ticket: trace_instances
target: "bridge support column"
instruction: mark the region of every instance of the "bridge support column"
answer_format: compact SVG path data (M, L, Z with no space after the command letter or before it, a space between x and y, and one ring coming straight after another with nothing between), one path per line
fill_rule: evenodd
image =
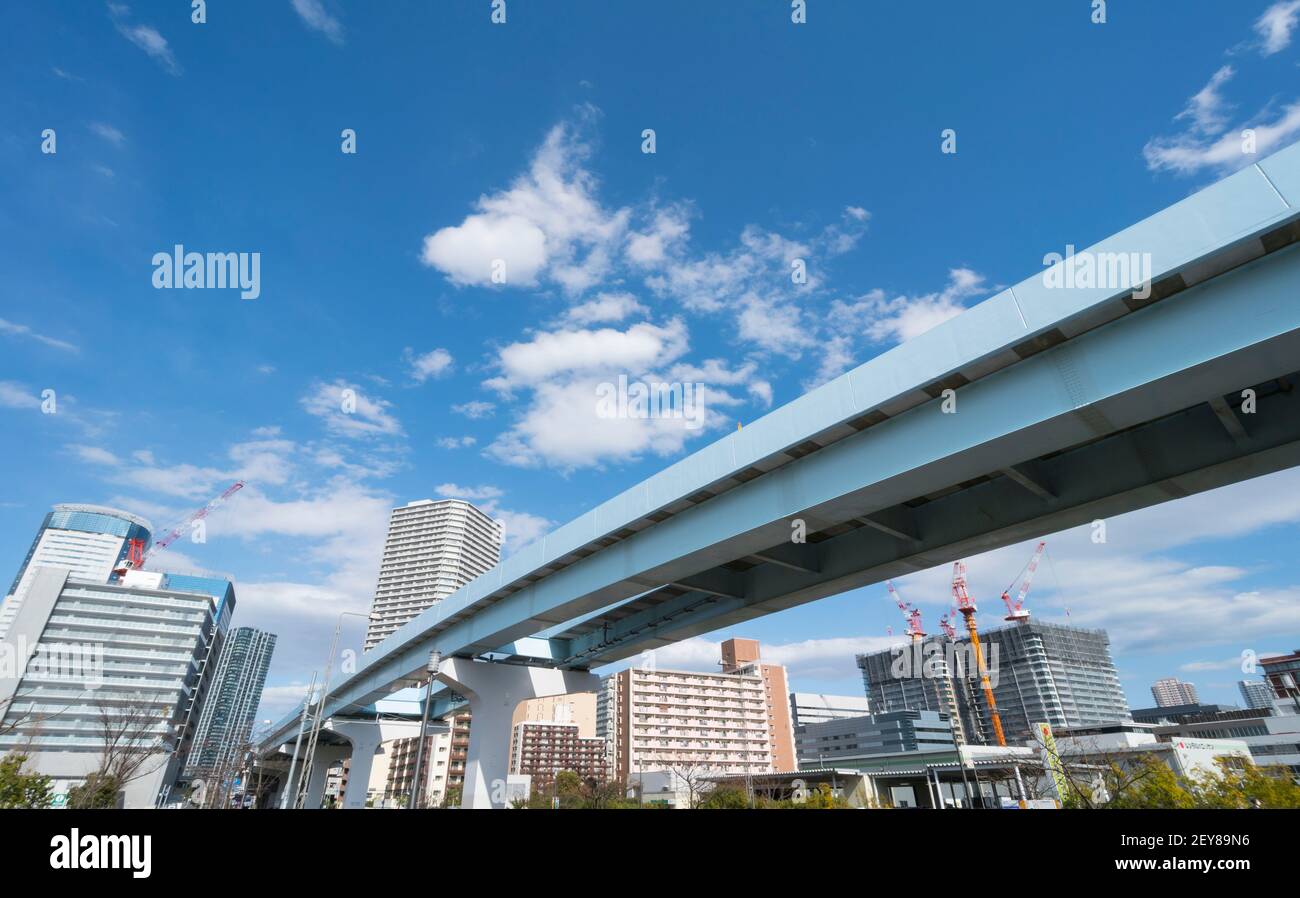
M342 809L365 809L370 780L376 755L382 743L401 738L418 737L420 726L417 721L331 720L326 725L328 729L348 739L351 744L351 753L347 787L341 801Z
M318 745L315 752L315 756L303 808L310 810L320 809L324 795L324 791L328 769L348 756L349 750L348 746L328 745ZM293 801L291 796L291 806Z
M505 785L509 764L512 717L518 705L526 699L598 691L601 678L586 672L475 661L453 658L442 662L437 679L468 699L472 718L461 806L465 808L505 808Z

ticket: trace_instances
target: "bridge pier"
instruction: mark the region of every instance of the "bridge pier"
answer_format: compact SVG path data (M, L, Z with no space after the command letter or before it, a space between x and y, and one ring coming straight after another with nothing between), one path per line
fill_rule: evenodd
M317 745L315 756L304 802L302 808L312 810L319 809L323 799L328 769L349 756L349 746L333 745Z
M572 671L453 658L442 662L437 679L467 699L471 710L470 743L468 749L461 806L465 808L505 808L505 784L508 772L513 714L520 703L528 699L598 691L600 677L583 671Z
M382 743L401 738L418 737L420 728L419 721L397 721L343 720L333 719L326 722L326 728L346 738L351 744L350 762L347 787L341 801L342 809L365 809L369 783L375 757Z

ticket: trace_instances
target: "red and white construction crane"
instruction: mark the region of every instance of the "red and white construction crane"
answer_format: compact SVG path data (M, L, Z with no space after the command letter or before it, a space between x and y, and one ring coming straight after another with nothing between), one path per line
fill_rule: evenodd
M909 603L904 601L892 581L887 579L886 583L889 593L908 622L908 626L905 632L915 642L925 638L926 634L923 629L920 610L914 607Z
M956 641L956 630L951 621L949 613L945 613L940 619L939 625L946 638L951 642ZM951 613L954 618L956 614L955 610Z
M1028 593L1037 568L1046 546L1046 541L1040 541L1037 546L1030 560L1013 581L1000 596L1008 609L1007 622L1022 623L1028 620L1031 613L1023 608L1024 601ZM1020 580L1020 588L1014 602L1010 596L1010 591L1016 586L1016 580Z
M163 537L153 542L152 546L146 552L144 540L133 539L128 542L127 556L121 567L113 571L120 577L124 575L128 569L140 569L152 557L169 546L188 528L195 522L206 517L246 484L242 481L237 481L209 503L189 514Z

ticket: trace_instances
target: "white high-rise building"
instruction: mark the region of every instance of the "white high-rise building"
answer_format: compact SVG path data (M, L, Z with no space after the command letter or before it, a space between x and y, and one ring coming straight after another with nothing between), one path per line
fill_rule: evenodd
M500 558L501 532L498 523L469 502L453 499L435 501L426 499L412 502L392 510L365 646L368 651L408 621L496 565Z
M0 609L0 639L4 639L28 592L35 574L44 567L56 567L67 570L72 579L101 583L107 582L113 570L126 556L129 540L139 540L144 544L149 543L151 526L147 520L120 510L96 505L74 504L57 504L46 517Z
M1242 680L1238 682L1238 687L1247 708L1252 709L1271 709L1273 705L1273 692L1268 683L1262 680Z

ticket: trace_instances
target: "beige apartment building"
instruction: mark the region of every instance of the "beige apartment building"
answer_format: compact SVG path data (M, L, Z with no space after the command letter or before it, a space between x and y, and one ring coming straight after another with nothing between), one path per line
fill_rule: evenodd
M422 781L425 794L422 806L439 807L462 790L470 735L471 717L468 707L439 721L439 731L427 736L423 756L425 771ZM419 737L409 737L384 744L383 751L390 756L384 772L383 805L398 806L404 804L410 794L416 767L415 762L419 745ZM372 776L371 785L376 785L376 779Z
M597 697L595 693L575 693L566 695L534 698L521 702L512 716L512 728L522 722L551 722L577 725L580 737L591 738L596 736Z
M753 774L795 770L792 726L789 717L787 679L783 666L762 664L757 641L730 639L722 644L722 672L712 673L644 668L630 668L608 677L597 697L597 734L606 740L608 758L616 778L629 782L645 771L682 769L719 774Z
M724 673L742 674L757 674L763 679L764 699L774 772L792 772L798 768L794 750L793 727L788 698L788 679L784 666L762 663L759 644L757 640L732 638L722 643L722 665Z

